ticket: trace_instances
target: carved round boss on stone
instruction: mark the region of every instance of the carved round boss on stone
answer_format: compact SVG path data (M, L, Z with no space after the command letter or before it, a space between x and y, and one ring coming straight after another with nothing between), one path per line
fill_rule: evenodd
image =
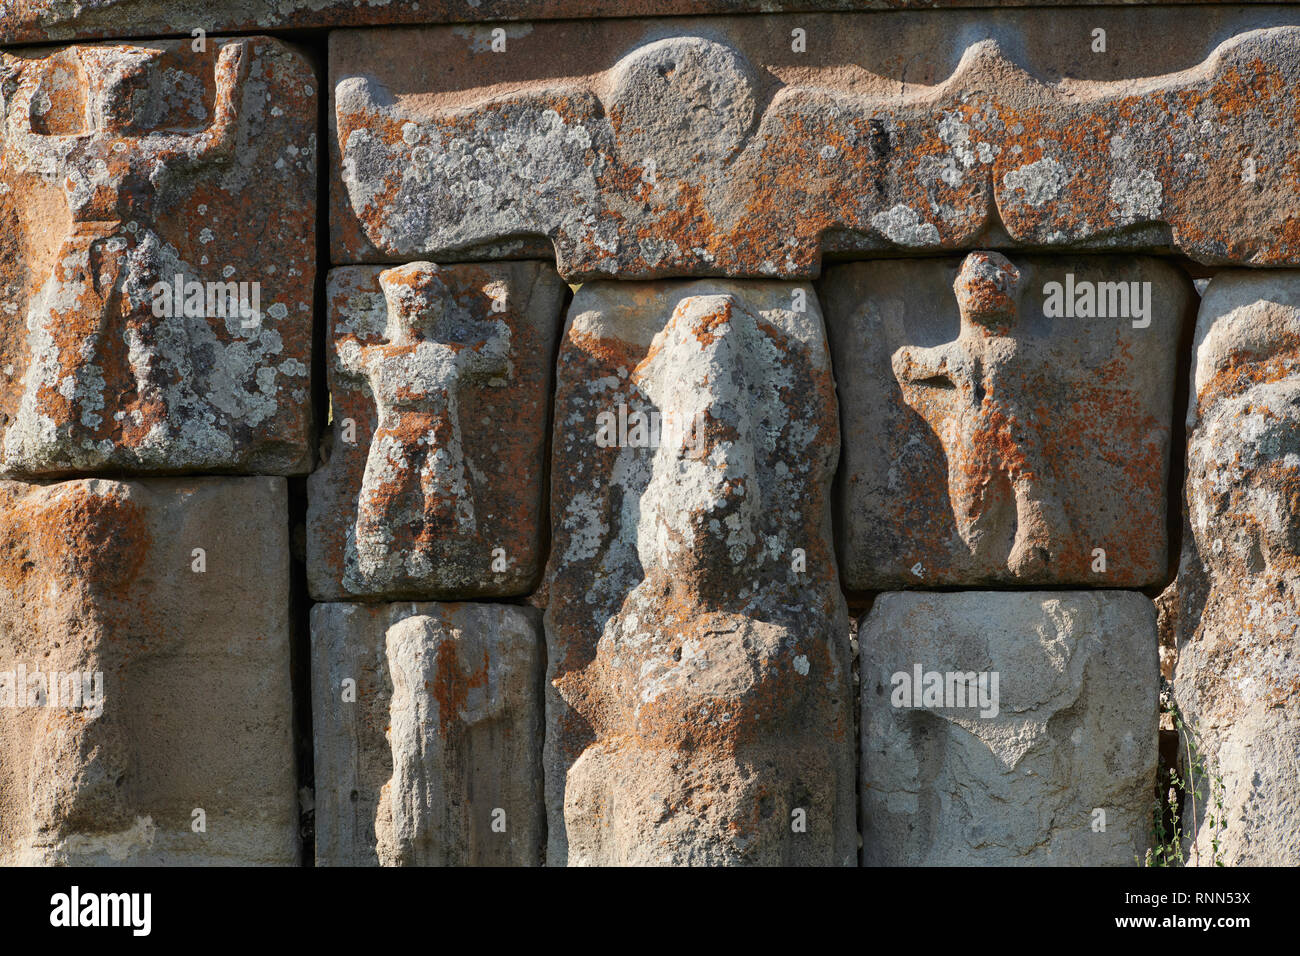
M678 37L654 41L625 56L614 69L610 115L625 161L667 176L687 175L692 168L724 160L743 144L753 125L757 112L755 75L747 61L733 48L699 37Z

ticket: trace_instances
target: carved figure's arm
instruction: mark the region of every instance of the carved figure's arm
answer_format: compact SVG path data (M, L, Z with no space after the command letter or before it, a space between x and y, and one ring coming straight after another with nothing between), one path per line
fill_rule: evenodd
M247 41L240 40L225 44L219 53L215 70L216 90L213 121L204 131L194 134L175 135L157 134L149 137L158 153L165 155L166 160L194 165L223 160L231 155L237 142L240 106L244 80L248 73L250 56L247 50Z

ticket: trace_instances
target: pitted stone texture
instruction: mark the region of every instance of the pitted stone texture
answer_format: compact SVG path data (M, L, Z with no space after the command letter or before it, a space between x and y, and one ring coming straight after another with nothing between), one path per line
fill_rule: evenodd
M1167 618L1178 643L1173 696L1212 772L1222 778L1227 828L1210 828L1205 807L1212 799L1212 781L1199 779L1197 861L1206 866L1213 860L1212 837L1221 842L1220 860L1228 865L1300 865L1300 610L1300 342L1300 271L1267 273L1227 272L1216 275L1206 290L1198 317L1193 387L1189 410L1186 509L1189 529L1176 582L1169 588Z
M1115 591L1077 592L966 592L935 594L893 592L880 595L859 631L861 690L863 864L871 865L1135 865L1148 847L1154 796L1158 725L1158 665L1154 607L1142 594ZM996 709L964 706L960 696L915 704L901 696L902 674L914 685L917 666L924 673L971 675L998 675ZM1104 831L1094 830L1097 809L1104 811Z
M541 622L538 610L516 606L454 603L384 605L320 604L312 609L312 680L316 789L316 860L318 865L541 865L545 838L541 775Z
M276 40L253 38L210 41L207 53L192 53L189 41L74 47L0 55L0 471L19 477L52 477L99 471L154 473L201 471L300 474L310 469L311 331L315 264L316 78L304 57Z
M402 2L371 0L131 0L0 0L0 44L81 38L107 38L134 35L188 35L197 23L212 33L274 28L330 27L451 22L491 22L538 18L553 19L743 13L770 13L781 10L891 10L913 8L1052 6L1073 4L1078 0L767 0L517 0L409 0ZM1166 0L1093 0L1099 4L1141 5L1160 3ZM1188 0L1192 3L1212 4L1218 0ZM1248 3L1268 0L1243 0Z
M386 270L361 266L332 270L329 280L329 374L334 432L328 462L309 478L308 569L311 592L316 599L461 598L526 594L535 587L541 572L545 449L554 354L567 288L550 266L533 262L444 267L419 262Z
M708 275L802 278L818 274L822 251L932 250L1007 245L1076 249L1177 250L1201 262L1276 265L1300 262L1294 213L1300 185L1287 145L1300 133L1291 95L1300 77L1300 27L1245 32L1225 41L1202 61L1149 80L1059 80L1054 66L1009 59L1020 39L1014 30L971 43L959 60L928 51L916 72L898 80L887 70L888 54L868 58L829 40L798 55L774 21L737 18L705 21L539 23L517 28L502 54L474 29L443 27L397 31L340 31L331 36L333 186L332 255L336 262L509 257L552 243L560 273L570 280ZM837 30L854 38L880 26L873 19L855 18Z
M83 698L83 705L28 707L6 698L7 676L0 676L0 864L141 865L295 865L300 853L290 677L288 516L286 482L280 478L170 479L130 482L84 479L42 486L0 481L0 674L99 674L100 707ZM196 571L195 549L202 549L203 572ZM194 831L202 809L206 832Z
M552 552L548 568L546 789L550 864L852 864L856 852L848 618L838 586L829 525L828 492L838 453L838 415L821 316L812 288L781 283L704 281L689 283L594 283L577 291L560 348L552 469Z
M836 494L844 581L850 589L1003 583L1141 586L1163 581L1167 572L1166 481L1179 339L1196 294L1184 272L1152 259L1100 257L1007 260L997 253L976 253L963 260L874 261L834 267L820 284L837 370L846 433L843 473ZM1046 317L1051 282L1067 297L1072 280L1076 298L1085 287L1105 302L1109 317ZM1125 294L1137 288L1149 306L1149 319L1114 315L1120 302L1101 283L1122 283ZM1105 572L1100 572L1095 549L1105 550Z

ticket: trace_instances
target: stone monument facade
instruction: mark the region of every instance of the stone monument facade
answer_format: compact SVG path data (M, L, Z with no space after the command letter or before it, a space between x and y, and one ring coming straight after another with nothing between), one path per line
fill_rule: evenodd
M1015 0L507 0L358 3L341 0L0 0L0 862L11 865L780 866L1263 864L1300 863L1300 227L1300 6L1133 2L1027 5Z

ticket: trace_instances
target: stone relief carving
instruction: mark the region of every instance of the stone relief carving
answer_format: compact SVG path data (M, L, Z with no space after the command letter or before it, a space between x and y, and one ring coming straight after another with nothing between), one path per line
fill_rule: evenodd
M1297 262L1300 254L1287 224L1299 190L1281 145L1296 131L1286 79L1300 43L1300 29L1283 27L1235 35L1199 64L1138 88L1129 82L1049 82L1026 72L991 38L969 45L952 75L932 86L910 85L810 53L799 72L740 22L696 34L645 39L617 24L592 25L585 75L570 64L547 71L546 37L563 25L537 25L517 42L516 67L479 63L454 29L434 28L391 38L382 57L371 33L347 33L334 46L335 194L334 255L354 261L497 256L541 238L553 244L560 273L573 280L708 275L802 278L817 275L824 243L838 252L901 248L932 251L988 244L1104 250L1111 247L1180 250L1199 262L1279 265ZM449 78L447 87L413 75L433 55L446 65L440 76L485 75L481 89ZM1244 181L1241 156L1252 156L1252 177Z
M920 414L940 442L947 461L948 493L957 532L975 561L1004 563L1014 576L1029 576L1043 571L1058 542L1074 536L1068 517L1056 496L1052 476L1043 474L1041 449L1031 448L1022 405L1032 397L1016 379L1015 361L1024 351L1015 340L1019 303L1019 271L1004 257L995 253L975 253L965 259L954 286L960 317L960 333L955 341L930 348L900 347L891 360L905 402Z
M288 521L284 478L258 477L225 479L79 480L42 485L0 481L0 673L0 860L7 865L295 865L300 851L290 678ZM216 573L195 573L192 550L199 543ZM196 830L196 807L206 815Z
M382 605L319 604L313 610L313 695L317 776L317 864L409 866L538 865L542 860L544 837L540 766L541 706L537 691L541 675L541 613L532 608L470 603ZM350 680L356 697L343 704Z
M1190 281L1180 270L1154 259L1097 257L1019 258L1016 265L998 253L976 252L960 260L862 262L831 268L820 286L836 360L846 433L843 476L836 490L845 584L852 589L1018 582L1140 586L1165 580L1168 570L1165 494L1178 348L1194 295Z
M24 321L0 330L7 382L0 380L0 469L19 476L61 475L105 468L153 471L222 470L305 471L308 455L310 315L314 258L310 234L314 173L310 113L302 106L313 77L304 60L273 41L229 40L211 57L180 58L179 45L68 47L42 57L0 54L7 74L0 145L0 217L12 217L23 245L0 265L5 312ZM274 199L254 218L240 200L255 185L276 184ZM272 166L287 147L298 160ZM261 217L280 214L270 229Z
M1300 372L1300 274L1290 271L1259 275L1226 271L1213 278L1203 298L1197 327L1193 393L1190 397L1186 495L1187 534L1178 576L1166 594L1166 626L1173 626L1178 651L1173 684L1175 700L1211 776L1197 780L1202 811L1208 802L1221 800L1229 826L1216 828L1200 812L1191 843L1200 865L1211 865L1216 858L1227 865L1295 865L1300 862L1300 791L1296 784L1300 726L1295 714L1300 681L1296 650L1300 624Z
M331 274L332 343L330 376L335 431L328 463L311 477L309 572L313 593L318 599L481 596L526 593L540 573L540 517L552 350L566 289L552 270L538 263L448 267L419 262L389 269L339 269Z
M472 490L468 483L459 398L462 388L505 388L512 372L510 327L503 321L446 314L447 289L433 264L418 263L384 271L379 277L389 312L383 342L340 351L341 365L351 373L364 375L376 402L378 422L366 462L357 509L354 560L350 554L347 577L361 588L381 587L404 571L414 578L430 575L439 543L449 538L473 536L477 530Z
M547 618L549 664L546 762L551 864L852 862L853 843L847 620L837 585L824 508L838 447L835 401L819 311L810 289L771 283L703 282L662 287L620 283L583 286L575 298L561 352L553 490L554 531ZM653 412L678 423L657 446L633 443L605 446L596 441L601 416L624 405L628 419ZM807 311L792 311L795 292L806 297ZM816 821L804 829L791 825L792 817Z

